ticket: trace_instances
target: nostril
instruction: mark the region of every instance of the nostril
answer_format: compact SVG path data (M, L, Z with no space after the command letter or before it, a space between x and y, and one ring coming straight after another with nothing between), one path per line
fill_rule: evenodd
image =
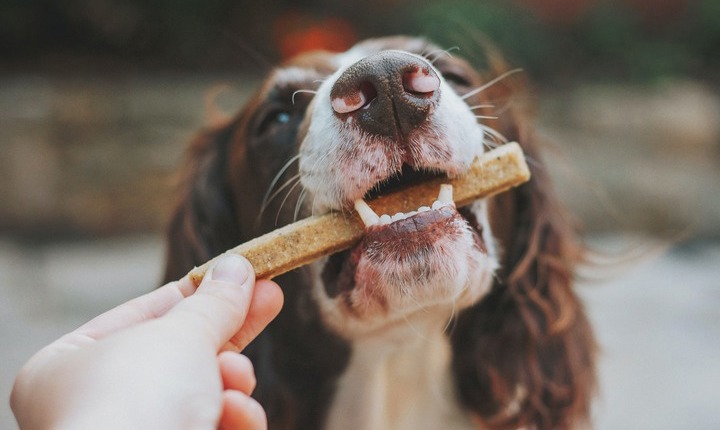
M343 114L352 112L357 110L361 108L366 102L364 95L361 91L356 91L352 93L342 97L336 97L331 100L332 107L335 112Z
M353 90L342 96L334 97L331 101L331 105L334 111L338 113L344 114L353 112L367 106L377 95L377 91L371 82L362 82L358 89Z
M403 74L403 85L405 90L409 92L424 94L432 93L438 90L440 85L440 81L438 76L434 72L427 68L417 68L417 69Z

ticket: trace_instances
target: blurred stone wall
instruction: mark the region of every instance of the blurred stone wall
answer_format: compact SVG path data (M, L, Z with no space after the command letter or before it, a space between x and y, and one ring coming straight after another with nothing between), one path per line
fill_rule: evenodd
M48 237L60 235L107 235L161 231L174 201L174 174L192 133L204 124L206 99L221 83L229 84L228 89L217 100L223 110L235 111L254 88L256 80L239 76L151 75L116 77L4 76L0 80L0 230L19 236ZM676 81L644 86L581 84L569 90L540 90L536 95L539 109L538 128L550 144L546 156L564 199L589 231L630 230L670 234L682 232L720 237L720 95L710 86L695 82Z
M540 113L538 125L542 132L560 148L559 152L550 150L551 168L564 199L589 231L628 230L676 236L720 237L720 95L715 87L692 81L667 81L643 86L588 84L563 93L550 93L539 99Z
M0 80L0 229L19 235L115 234L158 230L163 226L174 200L174 174L182 158L183 151L194 132L205 124L205 100L211 90L225 82L242 81L237 77L182 75L162 75L123 77L68 77L39 76L5 77ZM236 110L251 85L230 86L219 100Z

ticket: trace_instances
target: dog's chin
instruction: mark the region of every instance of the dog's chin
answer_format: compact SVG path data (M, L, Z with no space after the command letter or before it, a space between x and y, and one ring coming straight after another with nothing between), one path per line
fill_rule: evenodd
M317 298L327 323L342 335L353 337L364 335L395 324L419 318L433 318L446 321L457 311L478 301L489 289L496 264L494 258L488 255L488 248L477 220L470 210L458 211L452 204L417 214L386 224L374 225L368 228L362 241L352 249L332 256L315 267L317 275Z

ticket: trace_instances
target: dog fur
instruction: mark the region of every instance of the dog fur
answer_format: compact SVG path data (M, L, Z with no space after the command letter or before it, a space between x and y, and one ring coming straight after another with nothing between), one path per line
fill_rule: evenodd
M292 59L273 71L242 110L227 123L202 131L189 148L180 198L169 227L166 280L179 279L192 268L225 250L296 219L333 210L348 211L355 199L370 196L379 185L410 170L451 176L462 174L475 156L490 146L518 140L531 163L532 181L513 190L463 208L447 207L435 212L440 227L428 232L414 231L412 246L401 239L388 239L388 228L369 233L359 246L277 278L285 293L285 306L279 317L243 352L253 361L259 383L254 395L267 410L270 429L568 429L587 425L595 382L595 343L585 313L573 290L573 272L585 253L557 200L526 112L508 101L522 92L515 80L498 79L508 68L496 59L487 70L479 70L420 38L394 37L364 41L344 53L312 52ZM342 80L363 80L353 75L383 70L396 62L439 77L439 86L422 106L428 116L409 127L401 116L372 133L359 125L369 103L349 114L334 109L336 93L344 91L349 106L359 93L347 93ZM384 97L376 91L359 96Z

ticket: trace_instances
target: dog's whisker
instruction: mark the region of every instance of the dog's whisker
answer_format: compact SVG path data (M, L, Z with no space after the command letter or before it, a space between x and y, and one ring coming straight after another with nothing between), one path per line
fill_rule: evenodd
M299 160L301 154L297 154L289 159L286 163L278 172L271 182L271 183L263 198L262 202L261 207L263 207L268 203L268 199L273 189L281 177L290 166L295 162Z
M515 96L511 96L503 105L502 107L496 110L496 114L500 116L504 114L507 111L514 105L516 101L516 97Z
M287 202L288 198L292 195L293 191L297 188L298 185L302 185L298 174L298 177L294 184L288 191L286 195L282 201L278 209L275 219L275 226L277 226L279 221L279 218L285 203Z
M543 169L543 165L539 161L535 159L531 156L525 155L525 158L527 162L529 165L534 167L539 170L541 170Z
M310 213L311 211L311 216L315 216L316 214L315 212L317 200L317 195L313 195L312 203L311 204L311 208Z
M423 55L425 57L429 60L431 64L432 64L444 55L452 58L451 51L460 50L459 46L454 46L447 49L440 49L434 50L428 53Z
M500 146L498 143L486 140L483 140L483 145L489 150L491 150L496 148Z
M504 144L508 142L508 140L506 137L496 130L486 125L480 123L477 125L479 125L485 134L489 135L493 140L501 144Z
M477 115L475 115L476 118L481 119L490 119L495 120L499 119L499 117L495 116Z
M298 183L300 180L300 173L292 177L281 186L270 196L265 204L261 206L260 213L259 211L259 216L262 216L264 212L273 200L284 190L294 183Z
M298 219L300 209L302 206L302 204L305 199L307 195L307 189L303 187L303 188L300 193L300 195L296 203L295 209L294 211L293 222L297 221Z
M492 139L488 140L489 139L484 139L482 143L484 147L490 150L497 148L502 145L504 144L502 143Z
M407 288L403 289L408 291L407 292L406 296L424 313L428 313L429 311L427 307L419 302L416 297L413 296L411 292L411 288ZM415 284L419 284L419 283L423 282L424 278L423 276L419 275L414 279Z
M478 104L480 105L469 106L470 111L471 110L474 110L486 108L494 109L496 105L492 104Z
M461 99L465 100L470 97L474 96L507 78L513 75L518 73L523 72L523 69L517 68L504 73L481 86L475 89L470 91L462 96L461 95Z
M420 339L425 342L430 342L431 340L427 337L428 336L424 333L413 324L405 314L403 314L402 317L405 322L412 332Z
M452 300L452 306L450 315L443 329L443 332L448 333L452 332L451 326L455 326L454 325L456 321L455 317L457 313L457 304L456 300ZM467 287L463 287L463 291L468 290L468 288ZM468 282L466 282L466 285L468 285Z
M295 96L300 93L306 93L315 95L318 92L314 90L304 89L300 89L293 92L291 99L292 104L294 105L295 103Z

